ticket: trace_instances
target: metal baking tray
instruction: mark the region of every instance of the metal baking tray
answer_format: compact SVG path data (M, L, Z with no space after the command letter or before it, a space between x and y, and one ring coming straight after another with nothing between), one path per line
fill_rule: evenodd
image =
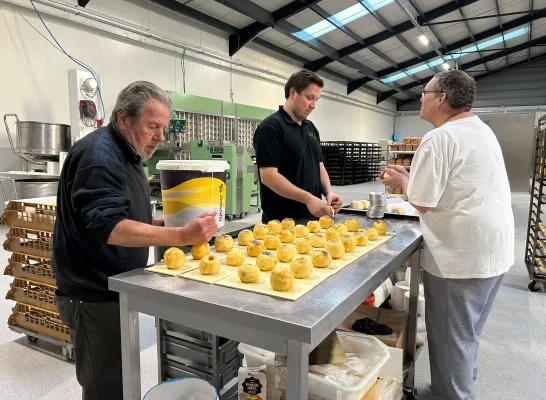
M419 221L419 215L411 214L398 214L387 212L384 213L384 218L395 219L408 220ZM399 197L390 197L386 200L388 205L402 205L406 211L411 210L415 211L415 209L406 201ZM349 213L365 217L367 217L366 209L352 209L349 204L343 206L340 210L341 213Z

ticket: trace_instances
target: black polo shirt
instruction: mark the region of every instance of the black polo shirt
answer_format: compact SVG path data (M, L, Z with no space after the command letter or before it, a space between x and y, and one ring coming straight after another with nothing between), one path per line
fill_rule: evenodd
M307 120L303 121L301 126L291 118L281 105L278 111L264 119L255 132L253 142L256 155L256 163L258 168L271 167L277 168L279 173L296 186L319 198L322 197L320 174L320 162L322 162L322 155L319 132L311 121ZM262 220L265 224L268 220L288 218L298 219L309 217L310 214L305 204L285 198L277 194L265 185L261 183L260 191L263 213Z
M57 198L57 214L54 230L52 264L56 277L58 294L79 298L84 301L117 301L117 293L108 291L108 277L147 266L149 247L133 248L110 245L107 242L112 231L119 222L125 219L151 224L152 218L149 194L149 186L144 172L141 158L135 150L115 128L111 123L91 133L76 142L71 148L64 163L60 177Z

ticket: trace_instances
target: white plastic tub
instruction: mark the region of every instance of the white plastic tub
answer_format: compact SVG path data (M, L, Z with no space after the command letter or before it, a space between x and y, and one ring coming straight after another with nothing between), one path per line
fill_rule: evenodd
M218 396L213 386L209 383L203 380L195 378L181 378L177 379L172 379L161 383L155 386L146 393L143 400L218 400Z
M314 374L308 374L309 399L323 400L360 400L369 390L376 381L381 367L386 363L390 356L387 346L374 337L351 332L337 331L341 344L348 356L352 353L358 357L363 374L356 383L349 385L338 384L328 377L329 373L335 373L335 366L311 366L312 371L323 373L327 376L321 377ZM251 367L267 364L268 386L270 379L275 377L275 370L274 365L275 353L241 343L238 350L244 355L247 365ZM281 387L286 385L286 376L277 371L277 380Z

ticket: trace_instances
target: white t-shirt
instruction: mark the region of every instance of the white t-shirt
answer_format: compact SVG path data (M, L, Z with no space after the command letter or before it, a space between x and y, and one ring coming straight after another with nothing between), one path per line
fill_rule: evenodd
M408 201L419 206L434 208L420 217L425 246L423 254L423 269L437 277L466 279L494 277L507 272L514 263L514 219L511 204L511 193L501 148L492 130L476 116L447 123L427 133L413 158L408 189Z

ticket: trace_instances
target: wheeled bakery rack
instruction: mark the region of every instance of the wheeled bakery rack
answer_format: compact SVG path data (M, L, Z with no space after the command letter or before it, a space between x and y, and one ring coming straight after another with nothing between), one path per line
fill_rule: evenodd
M41 203L38 199L29 201L21 200L9 202L0 220L1 224L10 228L3 245L4 249L12 253L3 274L14 278L6 297L16 303L8 320L9 328L13 331L26 335L30 343L35 343L39 340L55 345L61 348L63 356L69 361L74 361L74 351L69 334L69 329L62 322L57 310L55 295L56 285L54 272L51 267L51 260L53 230L56 213L54 199L45 198L45 203Z
M378 178L380 170L381 154L381 146L377 143L338 141L327 141L321 142L321 146L324 160L324 164L330 178L331 184L336 185L345 185L362 183L372 181Z
M533 160L533 172L530 203L527 240L525 254L525 260L530 280L528 287L530 291L535 292L539 290L541 282L543 285L546 281L546 219L544 216L546 212L546 170L546 115L539 119L535 137L535 148Z

